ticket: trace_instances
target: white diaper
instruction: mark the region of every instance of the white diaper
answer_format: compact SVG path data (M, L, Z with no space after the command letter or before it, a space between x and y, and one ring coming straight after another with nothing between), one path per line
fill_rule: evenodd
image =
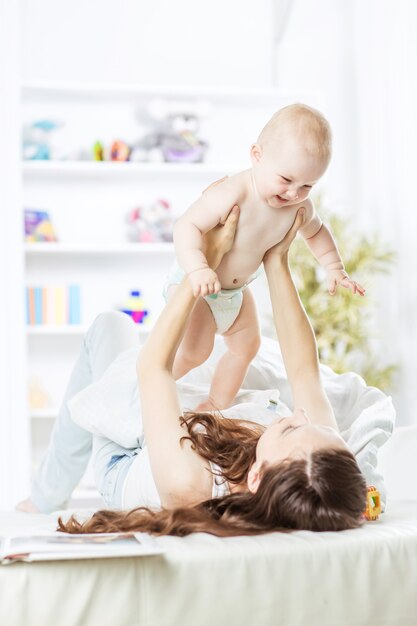
M216 325L216 334L224 334L233 324L240 312L243 300L243 290L261 273L261 267L250 279L247 283L236 289L223 289L216 294L209 295L204 297L213 315ZM172 285L181 283L185 273L176 262L171 268L167 275L163 290L163 295L166 301L168 288Z

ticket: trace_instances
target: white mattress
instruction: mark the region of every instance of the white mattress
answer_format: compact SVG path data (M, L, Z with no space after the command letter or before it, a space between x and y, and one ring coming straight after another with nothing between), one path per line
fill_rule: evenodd
M278 626L415 626L417 622L417 501L392 502L380 521L367 523L362 529L331 533L298 532L287 535L275 533L261 536L221 539L208 535L198 534L183 538L166 537L159 540L166 550L163 556L137 558L37 563L0 566L0 624L10 626ZM33 515L13 512L0 514L0 531L29 532L54 528L56 515Z

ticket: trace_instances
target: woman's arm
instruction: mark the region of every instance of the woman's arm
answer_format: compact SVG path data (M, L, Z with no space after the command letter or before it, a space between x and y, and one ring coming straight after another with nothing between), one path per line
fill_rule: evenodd
M163 506L170 507L194 503L211 494L212 476L206 469L207 465L197 453L192 449L189 441L181 442L181 438L187 435L187 431L181 424L180 418L182 413L175 381L172 375L172 368L176 352L183 336L190 315L196 301L188 280L184 279L167 304L158 319L138 358L137 369L144 431L149 453L152 471ZM208 234L206 249L207 260L214 269L218 266L223 256L232 246L239 213L237 207L232 209L223 227L219 225Z
M300 299L292 278L288 261L288 250L298 230L302 226L304 218L304 211L300 209L290 230L282 241L267 252L264 258L264 264L270 292L275 326L289 382L291 387L294 407L304 407L312 423L328 426L338 429L332 408L324 391L320 375L317 346L313 330Z

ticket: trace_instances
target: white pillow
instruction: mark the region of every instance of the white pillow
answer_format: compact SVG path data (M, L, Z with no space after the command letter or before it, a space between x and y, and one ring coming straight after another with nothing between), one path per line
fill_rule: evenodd
M392 436L385 446L380 450L378 461L378 470L384 475L389 501L406 500L417 500L417 426L402 426L395 429Z

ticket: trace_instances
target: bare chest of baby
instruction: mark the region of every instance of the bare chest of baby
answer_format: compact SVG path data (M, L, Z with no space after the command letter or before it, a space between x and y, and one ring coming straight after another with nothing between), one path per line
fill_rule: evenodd
M258 269L267 250L283 239L293 223L296 212L300 205L287 206L281 209L273 208L268 205L256 203L253 199L247 198L240 206L240 216L234 244L231 250L223 259L216 271L223 289L231 289L240 287L247 283Z

